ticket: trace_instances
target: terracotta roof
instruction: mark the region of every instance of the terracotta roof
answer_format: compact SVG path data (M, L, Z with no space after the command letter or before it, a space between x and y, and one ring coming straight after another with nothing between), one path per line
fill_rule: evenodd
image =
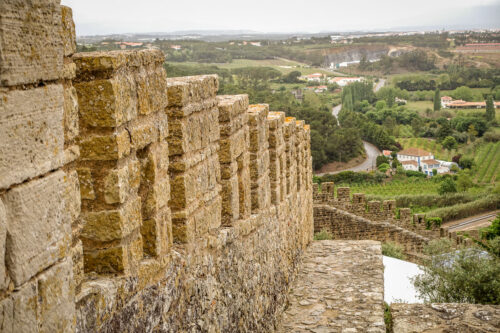
M440 164L439 162L433 159L427 159L429 160L424 160L421 162L429 165Z
M418 166L418 163L416 161L412 160L407 160L409 161L402 161L401 164L404 165L411 165Z
M433 155L429 152L419 148L415 148L411 147L403 150L397 153L400 155L419 156L423 157L426 156Z
M450 101L453 100L452 97L448 96L443 96L442 95L441 100L446 100Z

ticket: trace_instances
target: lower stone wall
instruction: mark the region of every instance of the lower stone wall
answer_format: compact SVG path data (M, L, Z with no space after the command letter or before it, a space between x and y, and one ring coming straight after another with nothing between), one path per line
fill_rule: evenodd
M469 304L461 304L448 303L444 304L392 304L391 309L393 324L393 333L399 333L440 332L498 332L500 329L500 306Z
M417 234L386 222L375 222L340 209L326 205L314 205L314 231L319 232L322 230L326 230L332 233L334 239L367 240L375 240L383 242L391 241L402 246L409 260L418 261L424 245L430 240Z
M205 242L198 242L193 247L175 246L171 255L160 264L155 261L141 263L139 276L135 278L101 278L85 282L77 302L77 332L125 332L150 331L173 332L189 331L218 332L259 332L272 331L284 304L289 283L294 275L300 255L304 248L299 245L305 233L310 233L300 222L306 220L311 224L310 218L301 214L305 210L290 207L308 207L307 199L297 195L289 195L284 202L248 219L236 222L233 227L220 229Z

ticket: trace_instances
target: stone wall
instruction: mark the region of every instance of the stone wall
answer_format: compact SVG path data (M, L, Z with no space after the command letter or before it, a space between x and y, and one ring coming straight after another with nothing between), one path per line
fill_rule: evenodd
M444 303L446 304L392 304L391 309L393 324L393 333L399 333L441 332L498 332L500 329L500 307L492 305L464 304Z
M429 240L422 236L387 222L375 222L340 209L327 205L322 205L314 204L314 231L318 232L325 230L331 233L334 239L365 240L375 240L383 242L393 242L402 246L409 260L414 261L421 261L423 247Z
M309 126L279 112L270 112L267 105L248 105L248 96L217 96L218 80L215 75L167 79L161 52L152 50L75 54L75 34L71 11L56 0L5 0L0 5L0 256L0 327L2 332L71 332L204 331L208 332L269 331L274 328L300 257L313 235L312 167Z
M76 49L71 10L52 0L33 1L29 3L17 0L5 0L0 3L0 331L5 332L74 332L76 323L75 300L75 287L80 281L81 242L77 239L80 210L80 196L78 180L74 162L79 156L79 147L74 143L78 133L78 105L71 81L76 71L71 56Z

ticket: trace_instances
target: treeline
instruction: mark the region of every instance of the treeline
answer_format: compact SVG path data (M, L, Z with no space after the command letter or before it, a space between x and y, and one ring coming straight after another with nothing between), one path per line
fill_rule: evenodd
M449 65L446 70L438 76L434 75L410 75L395 77L393 80L394 85L399 88L409 91L428 90L434 90L438 88L442 90L450 90L455 89L461 86L467 86L472 88L493 87L500 85L500 69L497 68L489 69L467 68L454 65Z
M253 67L239 68L230 70L222 69L216 66L198 65L166 64L165 66L169 77L208 74L218 74L220 83L219 94L248 94L250 103L268 103L271 110L282 111L291 116L302 119L311 126L311 147L313 159L313 168L320 169L324 164L335 161L347 161L360 155L363 151L360 133L357 128L342 128L338 126L337 120L331 113L331 104L325 97L306 91L302 102L297 101L293 95L284 88L274 92L269 85L271 80L277 81L281 80L281 74L273 68L265 67Z
M419 47L426 47L440 49L446 48L449 46L448 37L448 33L429 33L414 35L393 36L365 37L354 39L355 43L371 43L394 44L408 44Z
M365 58L361 59L360 63L358 67L360 70L367 71L381 71L385 73L389 73L398 68L403 68L412 71L427 71L435 69L435 65L436 59L434 55L429 55L425 50L417 49L403 54L398 57L391 57L386 55L382 56L380 60L375 62L368 62Z

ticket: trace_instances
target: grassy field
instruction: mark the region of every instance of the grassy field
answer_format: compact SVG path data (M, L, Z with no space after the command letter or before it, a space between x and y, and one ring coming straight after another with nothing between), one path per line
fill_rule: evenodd
M474 155L475 159L475 165L473 168L473 173L475 176L475 181L479 183L493 183L500 180L500 142L495 143L488 143L482 146L476 151Z
M437 190L440 184L428 179L410 179L405 181L395 180L387 183L379 184L364 184L350 185L351 189L351 193L364 193L368 195L374 195L391 198L399 195L408 194L437 194Z
M408 101L407 104L406 104L409 109L412 109L417 111L420 113L424 113L426 109L433 109L433 102L431 101Z
M420 148L433 153L436 159L442 160L451 161L452 157L458 153L459 153L463 150L461 148L449 150L443 148L436 140L424 138L401 138L397 140L402 144L404 149L409 148Z
M202 63L205 65L214 65L220 68L230 69L246 67L270 67L274 68L278 70L284 74L294 71L300 71L302 75L306 75L314 73L321 73L329 75L334 75L327 71L321 69L308 66L294 61L283 59L249 60L251 59L236 59L229 63ZM183 62L179 64L185 65L200 65L200 63L192 62ZM177 64L179 63L171 63L173 64Z

